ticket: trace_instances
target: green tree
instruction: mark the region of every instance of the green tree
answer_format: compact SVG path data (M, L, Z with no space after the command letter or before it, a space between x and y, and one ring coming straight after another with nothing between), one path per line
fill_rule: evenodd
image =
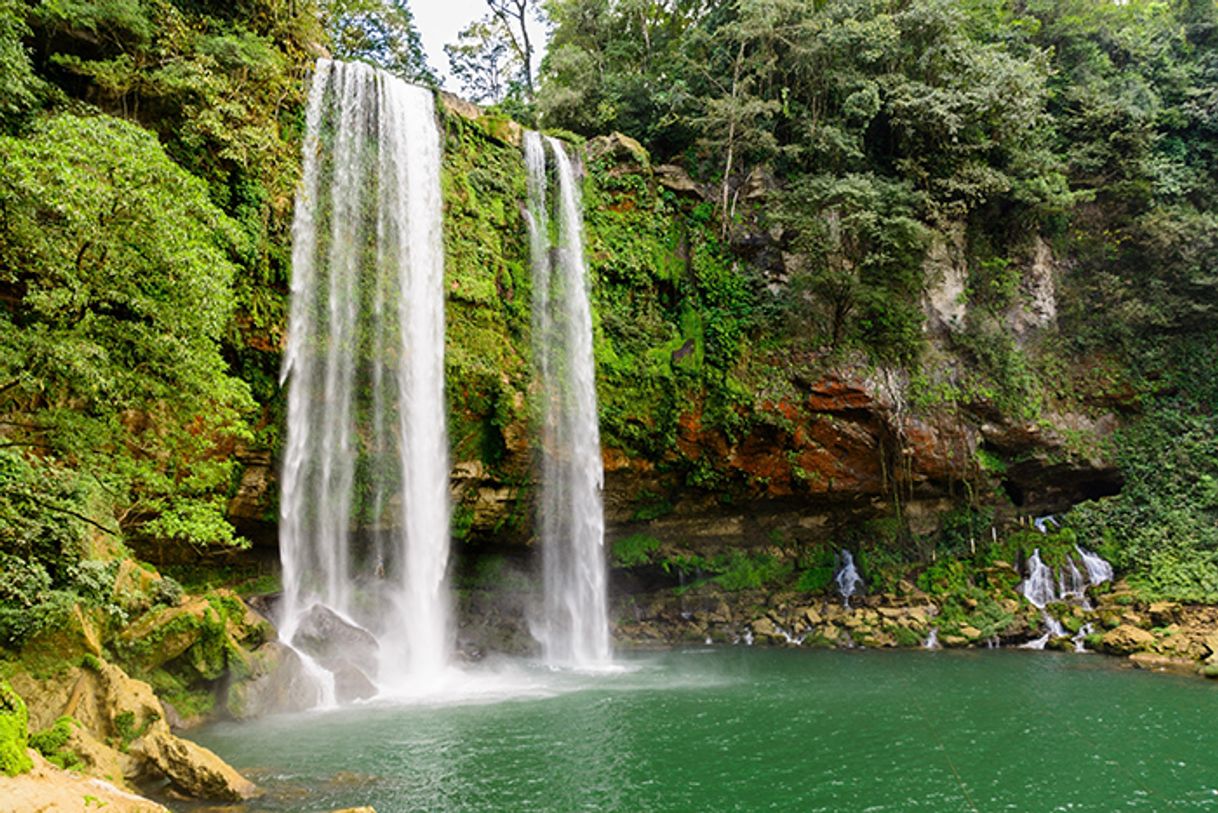
M34 106L41 83L34 74L23 39L30 34L25 18L25 6L16 0L3 0L0 4L0 123L11 122Z
M437 80L427 61L421 38L406 0L323 0L324 25L335 56L340 59L366 61L412 82L434 86Z
M499 18L492 15L472 23L460 32L458 42L444 46L452 75L460 84L462 93L472 101L487 104L499 104L512 95L522 95L524 91L524 63L510 42L510 36Z
M111 495L121 527L145 535L199 544L230 543L236 539L223 516L232 465L221 452L243 433L242 413L251 407L247 386L229 375L219 345L233 308L232 281L243 235L209 200L204 184L170 161L152 134L110 117L59 115L41 122L29 139L0 138L0 411L12 445L40 449L92 474Z

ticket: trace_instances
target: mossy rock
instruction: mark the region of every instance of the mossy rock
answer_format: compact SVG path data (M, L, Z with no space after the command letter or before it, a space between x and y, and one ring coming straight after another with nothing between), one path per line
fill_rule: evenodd
M0 774L12 776L29 771L32 767L32 761L27 753L28 737L28 713L25 703L6 681L0 681Z

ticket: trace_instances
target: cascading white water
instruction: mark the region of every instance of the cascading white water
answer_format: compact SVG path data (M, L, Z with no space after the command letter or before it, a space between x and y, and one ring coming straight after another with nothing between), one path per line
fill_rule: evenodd
M1114 579L1114 570L1111 564L1097 554L1080 546L1076 546L1076 550L1086 570L1089 583L1093 586Z
M835 582L839 593L842 597L845 605L849 606L849 600L863 585L863 581L857 570L851 553L843 549L839 553L840 565L834 577Z
M575 168L560 142L529 131L524 141L529 193L528 218L532 259L534 352L542 387L542 479L538 521L544 562L544 617L539 634L547 663L583 667L603 665L611 659L607 607L602 496L603 472L600 448L588 276L583 253L582 204ZM552 236L548 200L547 145L554 161L557 195L555 202L556 240Z
M449 540L448 463L444 397L444 307L440 180L440 140L432 93L363 64L318 60L307 109L303 177L296 199L289 335L282 376L289 386L286 449L282 474L280 544L284 578L281 638L290 645L308 639L318 659L333 673L358 669L382 691L435 678L448 662L452 638L446 578Z
M1028 574L1021 586L1021 592L1029 602L1039 609L1044 609L1046 605L1057 598L1056 587L1052 569L1041 561L1039 549L1035 549L1032 555L1027 561Z
M1112 579L1113 573L1111 564L1095 554L1076 545L1077 551L1083 563L1085 572L1080 571L1073 558L1068 555L1056 579L1052 569L1041 560L1039 548L1034 550L1027 563L1027 576L1020 586L1020 591L1028 601L1042 611L1042 620L1046 632L1040 637L1024 644L1024 648L1043 649L1050 639L1065 636L1066 632L1059 620L1050 615L1046 608L1049 603L1071 599L1077 600L1086 611L1091 609L1086 593L1087 588ZM1076 652L1082 652L1085 638L1091 631L1091 625L1087 624L1072 639Z

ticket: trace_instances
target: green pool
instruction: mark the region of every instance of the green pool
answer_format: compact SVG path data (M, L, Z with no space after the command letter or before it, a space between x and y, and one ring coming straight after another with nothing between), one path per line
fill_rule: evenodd
M1101 656L1019 652L852 652L771 650L737 647L625 656L621 672L596 675L555 674L540 667L506 664L456 676L441 695L417 700L219 725L197 732L197 738L257 780L268 791L249 811L327 811L342 806L373 805L379 813L414 811L1118 811L1218 810L1218 686L1211 682L1131 671Z

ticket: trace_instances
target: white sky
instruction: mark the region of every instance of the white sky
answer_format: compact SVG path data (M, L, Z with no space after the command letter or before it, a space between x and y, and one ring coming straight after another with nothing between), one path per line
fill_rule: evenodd
M460 30L473 21L486 15L490 11L485 0L409 0L408 4L425 46L430 64L451 91L458 91L448 80L448 60L442 46L455 41ZM530 27L531 37L537 55L534 64L535 69L544 45L544 28L534 22Z

